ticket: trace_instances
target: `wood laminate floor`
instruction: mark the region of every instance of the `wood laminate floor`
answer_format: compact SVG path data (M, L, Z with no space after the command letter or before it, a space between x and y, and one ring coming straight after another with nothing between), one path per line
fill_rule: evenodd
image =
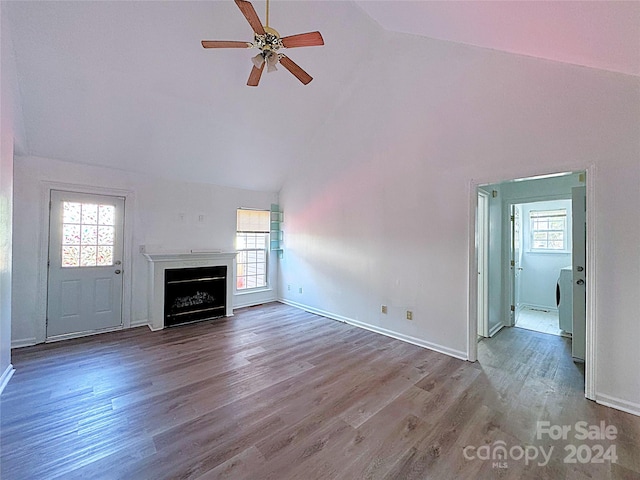
M0 475L2 479L270 479L474 479L478 478L621 479L640 478L640 418L584 400L582 371L571 361L567 339L513 328L479 344L480 361L473 364L279 304L275 303L236 311L235 317L154 332L141 328L13 351L15 374L0 399ZM566 440L536 439L536 422L573 426L579 421L616 427L616 439L579 441L572 430ZM616 448L617 462L581 463L583 459L599 460L597 445ZM500 452L502 445L508 454L501 462L483 457ZM549 461L542 467L540 448L550 451ZM538 459L517 458L522 451L532 456L535 448ZM575 447L577 463L564 463Z

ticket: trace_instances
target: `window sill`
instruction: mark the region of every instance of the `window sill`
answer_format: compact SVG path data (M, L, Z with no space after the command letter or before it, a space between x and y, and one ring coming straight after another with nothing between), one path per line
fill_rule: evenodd
M267 292L271 292L273 288L267 287L257 287L257 288L238 290L235 291L234 294L239 296L258 293Z

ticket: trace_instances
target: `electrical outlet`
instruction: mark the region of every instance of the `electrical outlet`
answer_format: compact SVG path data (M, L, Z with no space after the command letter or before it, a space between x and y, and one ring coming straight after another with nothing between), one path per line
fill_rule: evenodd
M381 308L381 313L386 314L388 313L387 308L387 306L386 305L382 305Z
M299 287L299 294L302 294L303 292L303 288L301 287Z
M413 312L409 310L407 310L406 313L406 318L409 320L413 320Z
M291 291L291 286L289 283L287 286L287 290L290 291Z

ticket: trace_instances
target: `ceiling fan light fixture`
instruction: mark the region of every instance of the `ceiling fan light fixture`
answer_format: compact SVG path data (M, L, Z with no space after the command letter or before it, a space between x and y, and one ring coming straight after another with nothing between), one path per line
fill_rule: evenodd
M267 73L273 72L277 70L276 66L279 60L279 58L278 54L274 52L270 52L267 56L266 63L267 61Z
M263 54L262 55L262 52L251 58L251 60L253 64L256 68L261 68L265 61Z

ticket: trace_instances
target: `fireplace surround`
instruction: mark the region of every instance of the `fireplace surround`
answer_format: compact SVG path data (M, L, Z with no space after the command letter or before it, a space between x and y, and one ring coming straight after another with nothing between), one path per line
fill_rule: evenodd
M149 263L149 326L154 331L170 326L208 318L233 315L233 284L234 274L233 261L237 252L221 252L219 253L170 253L144 254ZM193 287L193 280L197 281L203 288L187 289L187 282ZM175 297L167 309L166 300L166 292ZM219 284L224 271L224 288ZM173 283L167 285L166 278ZM209 308L216 310L204 311Z

